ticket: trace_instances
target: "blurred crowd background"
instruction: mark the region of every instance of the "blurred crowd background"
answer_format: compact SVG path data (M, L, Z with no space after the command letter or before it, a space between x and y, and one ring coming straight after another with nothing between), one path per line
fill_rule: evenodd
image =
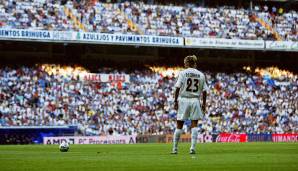
M243 39L260 40L276 40L275 32L279 35L279 39L290 41L298 41L298 17L297 10L286 10L281 7L275 6L269 7L265 5L256 4L252 7L236 6L222 4L221 6L202 6L196 3L177 1L181 3L174 3L175 1L170 1L165 5L158 1L116 1L78 0L59 1L55 0L0 0L0 28L11 29L57 30L60 31L80 31L123 34L138 34L168 36L178 36L208 38ZM261 23L255 18L260 18L267 26Z
M133 63L149 64L146 60L170 65L186 54L201 54L205 63L204 71L209 89L207 100L207 111L204 117L199 123L200 130L214 135L221 132L242 133L298 133L298 75L287 70L282 70L276 67L268 67L256 68L258 62L267 67L273 63L283 67L296 70L295 52L257 51L187 49L152 47L104 45L82 45L50 43L33 43L2 41L0 45L1 56L0 77L0 127L19 126L61 126L70 125L77 126L80 135L116 135L147 134L159 135L172 134L176 126L176 112L173 108L173 89L177 75L182 68L156 65L134 67ZM217 4L202 4L192 0L180 1L147 0L137 1L109 0L0 0L0 29L20 29L91 32L103 33L172 36L257 40L298 41L298 15L295 6L279 6L272 2L263 3L254 1L250 6L244 5L244 1L228 1ZM88 73L126 74L130 76L130 82L108 82L82 81L79 76ZM246 61L256 67L247 66L239 69L232 67ZM120 69L111 63L109 58L118 62L127 61ZM81 66L70 66L69 63L84 63L89 67L93 67L91 71ZM46 64L30 65L34 60L44 63L51 61L59 64ZM189 131L190 122L188 120L183 129ZM28 138L17 135L15 141ZM104 67L103 60L111 65ZM208 62L217 63L209 67ZM57 65L65 62L69 65ZM95 66L97 62L102 65ZM11 64L19 66L10 67Z
M97 135L164 134L171 133L175 130L176 120L176 112L173 108L173 89L177 74L182 68L178 67L150 67L140 70L117 70L117 68L99 68L96 73L125 74L130 75L130 82L101 82L83 81L77 78L82 73L88 73L88 70L77 66L43 65L38 65L34 67L19 67L15 68L1 67L0 72L0 126L41 126L74 125L78 126L80 135ZM198 123L201 130L210 133L228 132L241 133L283 133L298 132L298 75L290 72L273 67L267 68L258 68L244 67L241 71L229 73L205 71L209 88L207 100L207 111L204 118ZM188 131L190 124L188 120L183 130Z

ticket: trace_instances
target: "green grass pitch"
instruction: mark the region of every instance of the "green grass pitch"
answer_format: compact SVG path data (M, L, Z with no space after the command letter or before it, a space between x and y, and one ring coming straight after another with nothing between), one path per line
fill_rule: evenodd
M101 171L117 170L122 171L152 171L156 170L169 171L225 171L270 171L290 171L298 170L298 143L219 143L197 144L197 155L192 155L188 154L189 144L179 143L179 155L170 155L171 148L171 144L139 144L117 145L71 145L69 152L64 153L60 152L57 145L16 145L0 146L0 170L5 171L9 170L14 171L43 171L47 170L52 171L71 171L75 170L86 171L92 170Z

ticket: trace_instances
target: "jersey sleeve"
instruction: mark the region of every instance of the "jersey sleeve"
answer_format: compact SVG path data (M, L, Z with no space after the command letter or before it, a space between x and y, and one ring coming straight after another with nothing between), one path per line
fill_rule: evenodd
M178 76L177 82L176 82L175 86L176 88L180 88L182 86L183 76L181 71Z

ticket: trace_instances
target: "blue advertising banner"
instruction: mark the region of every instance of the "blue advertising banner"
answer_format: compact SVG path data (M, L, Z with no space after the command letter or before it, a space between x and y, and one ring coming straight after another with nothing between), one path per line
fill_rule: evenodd
M248 134L248 142L272 142L272 134Z
M39 143L37 144L43 143L43 138L49 136L64 136L66 135L73 136L77 130L77 126L13 126L7 127L0 127L0 144L26 144Z

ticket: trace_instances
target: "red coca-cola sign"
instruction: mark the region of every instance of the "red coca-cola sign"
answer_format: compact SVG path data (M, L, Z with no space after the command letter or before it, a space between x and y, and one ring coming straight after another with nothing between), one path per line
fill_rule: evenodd
M216 141L217 142L247 142L247 135L245 134L241 134L225 133L221 133L217 136Z

